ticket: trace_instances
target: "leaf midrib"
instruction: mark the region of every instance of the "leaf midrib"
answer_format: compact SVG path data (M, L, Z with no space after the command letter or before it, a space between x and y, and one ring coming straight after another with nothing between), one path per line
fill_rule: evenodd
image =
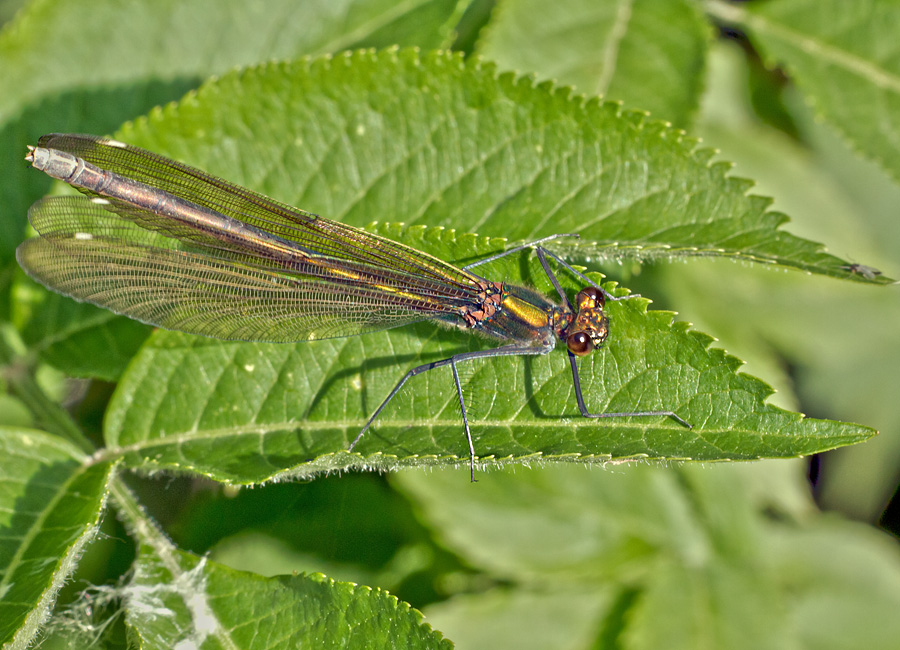
M850 52L766 18L737 7L715 3L711 3L708 8L712 14L729 21L742 22L761 33L765 33L788 44L793 44L808 54L817 56L849 72L855 73L878 87L900 94L900 77L876 66L870 61Z
M77 470L72 472L67 480L56 488L53 498L41 509L39 515L21 538L21 541L11 559L0 582L0 593L5 593L10 586L10 580L22 562L23 556L43 529L43 525L49 515L60 502L69 493L69 487L84 473L90 468L91 464L82 463Z
M203 429L179 433L172 433L160 438L152 438L117 447L108 447L94 458L99 461L160 446L176 446L184 443L240 436L258 436L287 430L294 431L346 428L352 430L360 430L368 421L363 419L318 421L312 422L294 421L260 424L249 424L224 428ZM573 416L569 418L537 420L518 423L499 422L495 420L480 420L469 418L470 428L477 439L479 427L495 429L502 427L509 429L558 429L563 425L574 430L584 427L597 426L595 422ZM753 429L739 429L731 427L704 428L688 434L713 446L714 435L736 434L765 438L796 438L794 433L774 431L760 431ZM393 428L407 428L432 429L459 426L461 439L463 435L462 419L432 419L425 423L415 419L392 420L385 425ZM614 425L617 429L630 429L644 432L654 430L665 431L674 427L643 425L621 422ZM836 437L831 434L805 433L809 438L828 439Z

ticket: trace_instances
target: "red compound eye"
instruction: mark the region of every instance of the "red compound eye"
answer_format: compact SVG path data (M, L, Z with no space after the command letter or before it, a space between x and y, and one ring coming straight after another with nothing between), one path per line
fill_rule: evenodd
M588 287L581 290L576 297L576 305L580 305L587 300L594 301L602 309L605 305L605 296L600 290L594 287Z
M584 332L575 332L567 338L567 347L575 356L584 356L590 353L594 348L593 340Z

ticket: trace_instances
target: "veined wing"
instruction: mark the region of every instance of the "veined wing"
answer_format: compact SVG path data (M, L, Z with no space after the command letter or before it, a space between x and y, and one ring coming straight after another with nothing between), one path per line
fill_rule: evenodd
M456 289L467 295L478 290L478 277L430 255L374 234L297 209L189 166L142 149L108 139L76 134L52 134L41 137L38 146L68 152L104 169L162 190L295 243L307 252L421 278L428 285L438 282L442 291L451 293ZM223 248L221 240L212 239L204 233L143 210L138 210L114 201L113 209L142 226L214 250ZM264 258L255 263L270 268L277 268L278 263Z
M29 219L41 236L22 243L16 252L19 263L30 275L50 289L159 327L224 339L282 342L348 336L456 313L453 302L413 296L375 287L249 266L228 258L225 251L216 256L180 247L180 243L145 230L107 210L104 203L81 196L43 198L29 209Z

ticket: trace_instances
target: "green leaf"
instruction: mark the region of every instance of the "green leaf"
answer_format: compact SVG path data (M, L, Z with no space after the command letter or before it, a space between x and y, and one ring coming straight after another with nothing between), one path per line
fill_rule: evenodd
M13 17L18 10L25 4L25 0L0 0L0 26L1 26Z
M746 184L728 179L677 132L610 105L571 99L568 94L496 74L493 67L438 53L423 57L409 50L357 53L240 71L205 86L197 93L124 129L121 138L186 160L276 197L352 224L381 215L497 231L528 239L561 230L607 241L602 249L588 241L574 244L574 255L714 251L851 277L841 261L818 251L815 245L759 224L780 224L781 217L761 212L767 201L745 196ZM466 456L455 394L446 368L415 379L357 448L366 460L342 452L407 368L479 347L480 342L461 332L436 334L433 325L424 324L396 332L297 346L222 344L169 334L156 335L122 384L105 423L109 454L126 453L133 467L186 469L240 484L361 465L386 468L426 462L454 462ZM671 314L644 311L647 303L637 298L609 306L614 334L608 348L581 363L585 394L593 412L674 410L694 425L693 431L666 417L585 421L575 409L568 360L560 353L526 361L510 358L470 364L463 379L479 456L501 458L655 458L710 460L797 456L869 438L871 429L811 420L763 404L771 390L761 382L735 374L740 361L707 348L712 339L671 323ZM412 230L407 242L450 260L472 260L501 249L503 242L479 244L472 236L457 242L451 232ZM495 276L552 290L539 271L508 268Z
M0 643L5 648L26 648L31 644L40 624L49 616L59 590L70 576L80 555L96 533L104 508L112 467L110 461L88 464L83 453L65 441L40 432L22 429L0 428L0 530Z
M371 647L448 648L452 645L422 621L422 614L383 590L332 580L320 574L294 574L270 578L230 568L177 548L157 525L123 482L115 480L110 488L120 517L140 546L129 583L112 591L121 599L130 638L143 648L218 647L230 648Z
M494 68L437 53L421 59L415 52L366 53L247 70L208 84L202 91L123 130L123 139L182 159L293 204L361 227L377 217L503 234L515 239L531 239L556 232L581 232L583 240L569 249L573 257L716 255L761 261L871 283L889 283L887 277L868 278L851 270L850 263L823 253L818 245L776 230L786 217L766 211L767 199L746 196L747 183L724 177L724 165L708 166L709 151L699 150L680 133L610 105L571 99L566 93L507 76L497 77ZM80 367L58 352L85 344L67 332L77 332L93 345L109 336L107 331L89 332L99 316L89 309L62 320L52 311L38 309L33 319L56 346L46 355L76 373L115 377L122 363L96 368Z
M408 465L467 462L467 451L455 388L448 367L415 377L388 407L356 449L364 458L342 452L407 369L457 353L485 348L486 343L464 332L447 332L428 322L409 327L356 337L290 345L225 343L168 332L154 334L122 378L104 423L109 454L125 454L129 466L146 470L175 469L195 471L225 482L254 483L285 475L302 476L349 467L392 468ZM585 398L594 412L672 409L695 426L691 431L667 417L582 419L576 407L568 358L561 350L537 358L495 358L464 364L461 373L477 455L493 462L526 461L538 458L592 462L637 458L712 460L799 456L859 441L874 434L865 427L809 419L763 404L771 389L757 379L735 374L741 361L709 348L710 338L672 322L671 312L646 312L647 300L638 298L608 304L612 333L605 347L579 363ZM383 226L376 232L449 260L473 259L501 249L503 241L458 237L450 230ZM511 282L524 280L547 292L553 289L535 261L522 256L526 277L512 260L496 273ZM570 279L560 276L570 290L578 290Z
M286 482L276 488L283 498L273 500L272 486L254 490L248 520L235 513L249 532L258 517L284 533L275 539L301 542L282 546L292 553L282 560L290 572L300 560L297 551L315 554L316 566L339 566L341 571L360 570L351 580L383 585L389 573L406 601L417 603L443 601L428 611L428 622L474 648L480 640L495 650L507 643L513 647L646 647L844 647L893 648L900 633L895 622L900 584L895 541L834 520L819 522L804 479L802 463L771 463L729 463L727 467L648 468L629 463L589 472L577 467L554 468L541 478L519 468L510 482L498 472L481 473L478 486L468 487L464 472L391 475L389 480L420 479L430 493L427 498L416 496L407 482L404 486L416 501L416 511L433 532L435 553L411 545L423 543L420 529L413 535L402 524L412 507L391 508L397 499L368 501L361 491L345 491L346 476L314 481L315 493ZM138 125L155 136L181 120L182 129L172 129L172 145L143 142L162 153L176 155L227 177L295 202L312 187L322 196L340 197L348 186L358 192L343 208L359 198L359 207L342 212L360 226L375 218L418 220L423 226L435 215L446 225L458 224L491 235L561 224L569 202L579 186L569 183L568 174L581 175L592 163L583 153L593 147L605 156L593 169L610 171L619 151L627 156L625 172L642 165L659 184L666 163L679 160L677 147L663 142L660 146L672 155L659 157L654 138L669 140L672 130L640 135L647 146L640 148L626 125L642 131L647 124L611 113L608 121L572 119L573 127L560 128L550 167L540 160L533 185L542 185L520 196L516 191L514 172L530 162L531 148L514 146L535 125L541 133L556 133L557 122L531 119L539 114L554 115L535 106L535 98L554 95L547 87L535 89L524 81L519 96L512 92L482 106L461 104L465 110L441 110L440 95L424 111L461 125L458 129L482 128L467 138L448 139L448 130L417 131L406 105L417 97L414 86L426 97L453 87L468 100L486 97L478 80L491 75L472 62L455 85L434 73L434 65L425 61L421 82L406 88L388 75L361 75L352 83L340 57L320 75L331 94L326 96L307 85L302 87L316 110L288 112L304 105L301 97L284 103L279 86L291 96L290 74L285 84L246 84L228 81L238 92L218 92L219 82L211 84L199 95L155 115L151 125ZM173 446L163 449L164 461L182 451L175 469L206 471L205 460L192 464L206 450L213 462L218 457L237 477L277 475L288 454L278 455L308 442L296 426L307 414L291 410L297 405L319 415L310 432L329 416L364 419L401 373L425 354L432 359L448 352L489 346L488 342L422 325L381 338L363 338L305 346L244 346L238 349L208 341L188 341L186 337L157 334L147 354L160 354L164 372L152 379L153 368L138 367L149 374L146 388L132 393L136 403L128 405L123 391L114 408L126 426L134 408L134 422ZM418 614L384 595L308 577L269 580L237 573L177 551L146 534L152 523L140 508L124 508L117 498L120 515L128 514L129 530L144 544L141 565L143 582L122 586L123 565L113 562L107 575L90 583L106 582L121 585L102 592L134 598L113 603L110 609L121 613L110 620L95 607L99 601L85 597L76 601L83 618L70 617L65 590L60 596L50 633L73 648L89 645L78 642L88 636L96 642L106 641L98 631L123 627L127 615L135 644L176 647L178 634L165 624L185 622L184 613L212 611L213 615L182 626L188 646L202 637L206 648L217 645L207 624L226 623L218 640L236 638L249 629L260 633L254 638L267 648L297 631L307 632L305 613L312 611L328 623L345 620L347 613L363 612L362 629L374 629L357 646L375 637L381 646L402 646L405 638L378 636L395 620L401 637L409 631L426 636L426 645L440 642L420 626ZM11 170L0 193L26 192L21 178L41 177L20 161L24 144L33 143L36 130L109 131L125 107L151 104L184 81L167 82L167 74L155 70L146 82L98 80L98 85L34 96L42 119L22 120L0 133L0 152L9 151ZM558 417L566 410L580 421L572 406L571 383L566 369L555 389L555 365L565 356L557 351L552 359L510 360L510 367L497 369L498 360L486 360L462 368L467 400L481 423L505 409L506 395L514 394L535 419L556 419L561 430L570 423ZM227 525L218 508L198 511L198 505L217 492L219 503L234 502L231 489L195 490L197 480L190 478L192 498L185 499L180 484L166 478L142 483L143 500L169 524L167 532L185 548L204 552L212 543L200 548L182 535L184 530L177 522L192 519L196 530L204 530L203 540L216 540L224 528L239 537L241 524ZM100 323L96 338L85 310L51 312L47 303L49 318L45 322L35 310L31 319L20 321L34 346L43 346L43 356L61 365L78 363L74 353L81 337L88 355L101 357L102 336L123 336L112 321ZM437 372L414 379L398 397L385 431L392 435L399 415L409 414L409 422L417 424L423 414L436 414L446 420L445 446L457 445L455 453L466 452L454 404L455 396L448 373ZM381 226L381 231L412 241L449 259L470 260L501 248L501 241L444 235L435 230L405 232ZM833 364L852 355L842 344L855 320L862 320L854 302L833 295L825 318L806 331L808 340L818 331L828 331L829 361ZM407 153L390 159L396 170L384 165L360 184L357 175L380 163L379 150L359 136L379 132L370 120L362 124L354 118L370 116L378 110L396 120L382 131L387 150L400 143ZM553 294L534 259L524 255L485 268L492 278L527 282ZM644 315L637 300L612 307L614 339L625 327L627 344L629 327L641 336L653 333L654 317ZM481 174L482 185L497 185L496 197L472 181L432 173L445 161L449 165L469 160L450 146L458 142L465 153L487 156L462 169L469 174ZM72 67L72 60L93 66L92 50L110 56L105 42L69 40L66 56L45 64ZM390 538L373 540L366 531L387 529L396 531L396 559L373 561L370 547L390 542ZM182 408L202 427L221 422L220 432L208 428L180 430L177 444L164 427L180 423L175 409ZM54 53L55 32L41 31L43 24L34 23L33 37L21 46ZM716 187L725 186L720 169L707 191L700 181L685 190L701 189L708 215L717 215ZM356 83L366 88L370 80L376 89L401 90L396 110L382 111L383 98L371 89L345 93ZM296 437L284 445L268 436L265 426L283 415ZM122 450L143 467L155 467L139 430L136 445ZM771 294L764 294L742 325L748 331L767 316ZM683 306L653 282L655 273L644 272L642 293ZM836 243L841 251L861 255L857 241L819 233L812 238ZM601 406L608 398L598 373L590 382L589 406ZM678 378L653 387L651 398L685 394ZM111 50L127 65L132 43L147 49L136 37L127 43L114 41ZM749 302L745 286L734 285L720 305L733 306L736 300ZM854 390L841 392L846 402L864 386L878 383L879 364L868 368L870 383L858 382ZM604 252L586 244L583 249L568 247L573 259L597 258ZM734 189L726 191L728 209L742 215L741 205L766 205L734 199ZM629 174L603 175L601 196ZM376 427L365 441L371 452L385 446ZM459 211L449 216L430 206L444 203L449 195ZM215 52L200 51L198 56L217 61L223 56L221 43L214 43ZM99 421L99 413L82 403L79 415L89 421ZM734 360L718 355L726 378L732 380ZM496 146L497 134L507 136L508 148L481 149L481 142ZM233 438L229 413L238 413L237 422L248 425ZM853 183L857 192L869 194L869 188L842 173L840 182ZM576 143L571 156L558 155L565 137ZM18 238L25 207L11 210ZM209 436L226 445L238 441L235 461L229 449L210 444ZM869 323L889 322L873 303ZM281 130L294 114L307 123L301 127ZM345 552L355 543L370 546L357 556ZM230 400L218 399L207 385L212 381ZM690 174L676 163L673 173L677 182ZM750 381L754 398L765 393L763 385ZM735 496L754 493L752 509ZM836 387L855 382L853 375L838 377ZM597 358L584 362L599 373L604 368ZM676 341L694 341L676 326ZM785 505L785 491L800 507L793 510ZM290 605L280 610L268 606L275 598ZM12 203L0 200L0 212L4 219ZM603 112L596 106L575 115L590 116ZM83 368L108 362L104 359L86 359ZM152 613L181 615L179 619L151 618ZM379 527L359 523L359 516L379 522ZM531 104L531 113L519 106L520 95ZM517 209L504 212L506 201L520 202ZM226 106L210 109L209 102L218 97ZM259 70L238 78L259 81ZM330 216L340 216L310 204L301 204ZM229 119L220 118L233 106L239 109ZM367 475L355 478L380 483L383 479ZM620 142L603 141L607 129ZM221 117L206 123L204 110ZM240 459L250 462L250 471L242 473ZM0 459L0 486L5 479L4 461ZM648 224L658 206L645 209ZM419 559L400 558L413 548ZM640 254L640 249L620 249L624 255ZM507 80L494 83L507 89L516 85ZM157 94L151 92L156 82L167 87ZM538 413L537 405L552 406L551 412ZM210 9L210 15L231 3L223 2ZM295 139L289 142L278 140L282 131ZM853 273L846 262L840 261L845 276ZM80 635L61 633L82 625ZM826 383L830 375L818 373L816 381ZM787 474L798 484L785 489ZM250 439L256 445L249 452L242 446ZM100 2L100 10L110 12L113 5ZM704 228L703 218L686 228ZM72 591L76 591L82 576L74 576ZM346 442L347 436L340 432L331 439ZM120 101L123 97L144 97L131 103ZM885 246L884 230L879 229L879 245ZM309 499L315 499L314 513L310 520ZM167 353L173 352L172 366L165 366ZM816 393L830 408L836 402ZM0 64L0 81L10 68ZM723 411L732 408L731 401L721 401ZM134 25L128 24L119 32L128 35ZM429 153L417 159L409 154L416 151ZM114 349L127 355L121 340ZM371 96L376 108L365 113ZM145 58L157 56L156 51L143 51ZM190 113L191 102L204 109ZM504 154L502 166L491 157ZM65 320L71 314L86 323ZM800 329L793 320L784 329ZM750 217L737 227L755 224ZM680 358L671 361L679 368L685 361ZM190 43L167 43L169 49ZM550 214L549 222L538 221L543 214ZM666 255L665 249L657 248L653 255ZM790 279L808 282L800 273ZM123 483L111 481L114 493ZM121 363L114 359L106 373ZM195 433L201 444L192 449ZM393 75L409 81L409 73ZM316 131L328 139L315 141ZM130 9L137 3L116 3ZM838 161L838 170L844 171L844 159ZM275 386L271 401L264 396ZM393 351L409 353L395 359ZM712 329L725 337L729 330ZM566 279L567 290L578 289ZM447 562L448 549L457 554ZM786 274L766 274L784 280ZM428 84L432 78L439 82L436 88ZM878 260L864 260L868 264L880 265ZM639 232L638 240L652 238ZM17 241L2 239L7 247ZM757 273L758 266L742 268ZM801 320L815 321L806 313ZM656 314L666 324L668 316ZM779 329L775 318L770 329ZM291 537L291 528L302 531ZM244 4L251 12L257 5ZM745 481L735 477L746 472ZM118 454L118 449L100 453Z
M849 263L824 253L821 246L777 230L788 218L767 210L769 199L746 195L751 183L726 176L727 164L710 164L711 151L701 149L682 132L621 109L620 105L572 97L568 90L496 73L495 66L439 52L422 56L412 51L359 52L244 70L211 82L181 102L122 129L120 139L179 159L328 218L361 227L379 217L530 240L553 233L579 233L583 238L568 250L574 257L664 257L714 255L767 263L864 282L888 283L887 278L870 279L847 270Z
M238 0L136 1L99 0L92 3L36 0L0 36L0 174L6 179L0 185L0 268L14 266L13 251L25 232L28 206L49 190L51 180L22 164L26 147L47 131L108 133L125 121L184 95L204 78L259 61L352 47L400 44L434 48L446 41L462 3L455 0L414 0L400 4L390 0L318 0L269 2L259 5ZM73 316L50 300L37 307L22 331L44 359L72 375L116 379L142 336L133 325L107 324L108 317L90 308L81 308ZM94 353L98 346L109 345L103 354ZM0 272L0 291L7 287ZM5 312L0 292L0 315Z
M714 13L744 25L771 65L782 65L789 72L818 114L847 138L858 151L881 165L896 179L900 179L900 62L896 54L897 35L900 30L900 4L895 0L869 0L858 2L845 2L841 0L792 0L788 2L761 2L746 5L746 10L718 5Z
M70 376L99 378L115 382L151 331L150 327L138 322L121 318L110 312L85 303L78 303L66 297L36 290L31 293L40 294L35 303L28 304L24 298L13 304L18 312L26 312L18 326L23 342L44 361Z
M706 558L711 551L704 520L706 513L694 512L690 499L695 495L687 479L718 484L724 489L717 500L696 506L721 508L721 524L728 535L752 534L745 529L748 506L746 493L728 487L728 481L748 482L728 466L668 469L633 463L626 466L608 466L606 471L591 468L545 467L536 469L485 473L475 489L469 489L453 471L405 472L392 475L391 480L419 506L422 520L433 530L437 540L458 554L465 562L499 579L523 584L598 585L613 583L624 578L653 577L661 553L688 560ZM766 464L737 467L757 469L754 476L761 476Z
M767 547L772 551L774 571L784 592L789 595L800 647L840 650L855 646L869 648L893 648L900 637L900 622L894 614L900 607L900 572L898 568L896 540L868 526L823 516L812 525L801 528L782 527L770 537Z
M454 629L453 640L461 648L536 650L551 648L558 650L580 650L585 648L610 646L592 645L592 639L601 623L601 615L608 608L612 590L599 586L595 588L566 587L560 588L549 587L530 590L503 588L495 588L481 593L461 594L427 608L427 619L438 629Z
M404 599L425 602L433 599L437 586L421 574L443 560L443 553L428 543L427 532L415 521L409 501L389 487L383 476L368 472L318 478L314 481L268 485L264 489L236 490L237 494L223 497L219 491L197 499L169 529L182 547L207 554L209 558L238 570L251 571L269 576L296 572L323 573L332 578L376 586L404 595Z
M33 419L33 415L22 401L11 395L5 394L0 394L0 426L10 427L31 428L34 424Z
M134 2L123 5L113 0L96 0L87 12L81 3L56 0L36 0L5 30L0 41L0 90L0 124L5 123L25 106L50 95L103 84L128 83L161 75L168 79L195 79L263 60L400 43L434 49L446 42L460 3L456 0L412 0L398 5L394 0L322 0L299 3L283 0L256 6L236 1L206 0ZM70 62L77 59L82 65L46 65L50 62Z
M654 278L664 280L660 293L703 331L715 332L722 345L748 361L746 372L777 381L777 373L756 362L758 349L791 375L776 386L779 397L795 391L802 397L804 411L821 416L863 422L883 431L900 431L900 412L895 406L894 387L900 384L900 337L883 323L900 322L900 292L893 288L887 291L791 274L761 274L740 264L702 264L657 266ZM777 206L792 215L794 232L821 241L841 241L841 250L895 275L900 247L900 222L897 218L900 189L878 165L855 156L841 136L803 107L798 92L788 94L796 125L806 144L739 117L740 103L726 117L720 109L700 132L704 140L722 150L722 156L737 162L741 172L758 181L761 191L776 198ZM897 486L897 469L900 458L900 436L887 435L828 457L826 469L817 482L817 502L826 510L838 510L860 521L876 521ZM746 73L742 50L732 45L710 70L718 72L708 83L710 90L721 89L718 95L749 103L738 91ZM835 307L848 318L835 320Z
M34 0L0 35L0 167L5 181L0 187L0 263L11 263L15 244L24 234L26 207L49 188L49 180L29 172L21 162L26 146L47 131L108 132L127 120L180 96L211 75L222 74L236 66L345 49L396 44L433 48L449 42L454 23L463 4L457 0L411 0L401 3L390 0L278 0L252 4L241 0L147 0L123 3L116 0L78 1Z
M142 648L217 647L258 648L268 650L303 647L450 648L451 644L422 622L422 615L407 604L378 589L328 579L320 574L265 578L255 574L237 571L171 547L161 552L158 545L145 545L141 549L132 583L125 588L126 622Z
M532 471L498 472L485 475L475 489L467 489L452 472L400 473L390 477L417 505L422 521L431 528L438 543L456 552L465 564L480 569L505 587L454 598L425 610L428 617L455 641L471 640L471 647L497 647L474 633L480 612L493 612L502 625L511 617L518 621L527 638L508 647L560 647L555 643L528 645L527 632L545 639L562 638L568 629L580 640L568 647L609 647L613 642L628 648L702 648L843 647L891 648L899 626L888 612L900 602L900 578L895 545L888 537L855 524L833 521L826 526L800 513L792 515L780 505L780 492L760 493L759 484L775 480L782 489L785 463L673 468L632 466L603 471L569 468L544 468ZM579 593L592 604L574 626L562 613L556 620L540 610L551 605L550 595L570 601Z
M636 0L628 3L591 0L563 0L550 3L539 0L500 0L489 28L482 35L477 51L507 70L536 73L538 77L576 86L579 92L623 101L628 108L649 110L655 118L667 119L682 127L688 126L697 108L702 85L702 74L710 29L696 2L688 0Z

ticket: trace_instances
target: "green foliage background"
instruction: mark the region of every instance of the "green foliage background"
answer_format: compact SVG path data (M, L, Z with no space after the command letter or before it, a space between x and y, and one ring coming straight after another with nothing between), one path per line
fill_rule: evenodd
M900 568L896 541L874 528L897 484L900 418L894 406L900 351L895 331L900 302L888 276L896 274L900 101L900 3L794 0L740 3L646 0L622 3L575 0L277 2L150 2L34 0L0 32L0 244L5 394L0 395L0 478L5 536L0 558L0 640L11 647L157 646L294 647L300 642L351 647L560 647L896 647ZM453 260L472 260L518 240L562 230L582 233L582 241L561 252L655 302L626 301L610 308L615 331L607 353L583 364L587 394L608 411L645 400L655 409L678 402L697 431L655 422L597 427L575 419L565 358L490 361L465 372L480 454L490 457L475 486L462 469L323 476L329 470L454 464L464 453L448 377L432 377L409 389L356 457L339 451L407 366L481 344L425 325L368 337L293 346L226 344L158 331L46 293L17 270L12 253L26 235L25 213L51 184L21 161L25 146L50 131L108 133L353 225L402 220L413 226L374 225L382 233ZM866 439L871 430L828 420L857 421L882 431L876 439L821 456L813 501L804 460L696 465L625 462L634 458L719 460L803 455ZM541 284L527 255L495 270L505 279ZM698 135L736 168L713 164L692 138ZM624 103L584 102L551 82ZM501 76L490 63L548 84ZM270 482L252 491L222 486ZM459 49L469 61L433 51Z

